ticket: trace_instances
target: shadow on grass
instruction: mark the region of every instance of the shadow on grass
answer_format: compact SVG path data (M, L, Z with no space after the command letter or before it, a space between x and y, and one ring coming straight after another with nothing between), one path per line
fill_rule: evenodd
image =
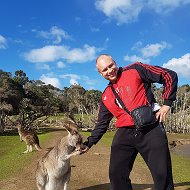
M104 184L101 184L93 186L87 187L80 189L77 190L112 190L111 187L112 186L108 183ZM134 190L138 190L136 189L141 190L149 188L151 188L154 186L151 184L132 184Z
M93 186L82 188L77 190L111 190L111 186L110 183L105 183L107 184L101 184ZM134 190L143 190L149 188L153 189L151 188L153 188L153 184L132 184ZM182 182L180 183L176 183L174 184L175 188L185 186L189 186L189 187L187 187L183 190L190 190L190 183L190 182Z

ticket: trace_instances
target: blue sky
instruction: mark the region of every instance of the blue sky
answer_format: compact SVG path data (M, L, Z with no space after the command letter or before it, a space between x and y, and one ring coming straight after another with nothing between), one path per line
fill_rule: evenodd
M23 70L31 80L42 80L44 83L51 84L61 89L75 83L81 84L86 90L93 89L97 89L103 91L108 82L101 77L96 70L95 65L95 60L98 55L102 53L108 53L114 58L119 66L125 66L137 61L166 67L175 70L179 76L179 85L190 84L190 0L73 0L69 1L63 0L0 0L0 68L5 71L13 73L17 70Z

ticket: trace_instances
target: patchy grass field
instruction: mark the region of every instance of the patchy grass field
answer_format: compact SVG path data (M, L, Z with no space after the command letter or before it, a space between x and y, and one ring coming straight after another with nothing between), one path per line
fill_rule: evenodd
M28 164L31 164L32 161L36 163L35 155L40 155L35 152L28 154L22 154L23 151L25 151L26 147L25 143L19 141L19 135L13 136L0 136L0 177L0 181L2 180L4 184L6 180L10 185L13 181L9 182L10 178L14 178L21 175L23 178L22 168ZM173 171L174 177L174 181L176 185L177 189L182 189L186 186L190 187L190 158L186 158L172 153ZM75 171L78 169L80 170L79 166L85 161L80 159L86 159L85 163L90 162L93 156L93 165L96 160L101 167L102 167L100 159L104 159L103 164L106 157L106 162L110 161L109 160L109 152L107 153L103 152L102 154L99 149L95 151L100 151L100 155L92 153L92 149L88 154L86 154L82 157L72 158L80 161L75 162L73 170ZM92 186L93 184L98 183L98 176L100 172L98 168L96 172L97 180L96 182L95 179L92 175L86 181L80 179L84 176L80 176L76 171L76 175L73 179L73 184L78 182L83 183L87 183ZM58 139L54 136L53 137L51 132L47 133L39 134L40 142L43 148L45 144L51 147L51 143L49 143L49 139L56 138L55 141ZM101 146L105 145L105 147L110 147L114 133L112 132L107 132L101 140ZM135 163L137 167L142 172L146 174L147 168L141 156L138 156ZM168 138L173 140L177 138L190 138L190 134L188 135L170 134ZM28 187L35 185L34 179L32 177L32 181L27 179L23 179L24 183L29 183ZM87 137L91 134L88 132L81 132L83 136ZM91 164L86 166L87 167L93 167ZM90 184L90 179L93 179L92 184ZM17 188L12 188L12 190L17 190ZM145 184L143 180L141 184ZM88 175L89 177L89 172L86 172ZM82 162L81 164L77 163ZM31 174L31 171L28 172ZM58 132L59 134L62 132ZM139 176L136 177L139 178Z
M33 152L29 154L23 154L22 151L23 153L26 149L26 145L25 142L20 142L19 137L18 135L15 135L11 136L0 136L0 180L2 179L6 179L8 177L15 176L19 170L20 171L27 163L29 163L35 153L36 152ZM41 145L42 144L51 136L51 133L45 133L47 134L43 134L39 135Z
M171 153L172 162L173 172L174 179L175 183L189 182L190 185L190 158L182 157L182 156ZM181 139L190 139L190 134L168 134L168 138L169 142L174 140ZM101 140L105 145L110 146L114 135L114 132L107 132ZM139 155L138 155L135 163L142 167L146 168L145 164L142 157ZM82 133L86 136L88 136L91 134L88 132Z

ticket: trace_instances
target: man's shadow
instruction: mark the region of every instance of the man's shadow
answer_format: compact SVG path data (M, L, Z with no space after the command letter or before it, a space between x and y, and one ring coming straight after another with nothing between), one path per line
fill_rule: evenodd
M112 190L111 187L110 183L105 183L107 184L101 184L93 186L82 188L77 190ZM133 183L132 185L134 190L144 190L150 188L148 189L152 189L153 188L153 184L135 184ZM186 186L184 190L190 190L190 182L182 182L180 183L175 183L174 185L175 187L179 187Z

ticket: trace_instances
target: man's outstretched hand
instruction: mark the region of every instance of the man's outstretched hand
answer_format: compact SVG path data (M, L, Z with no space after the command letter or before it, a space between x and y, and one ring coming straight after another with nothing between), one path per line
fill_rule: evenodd
M81 152L81 154L83 154L87 152L88 152L89 148L87 145L83 145Z

